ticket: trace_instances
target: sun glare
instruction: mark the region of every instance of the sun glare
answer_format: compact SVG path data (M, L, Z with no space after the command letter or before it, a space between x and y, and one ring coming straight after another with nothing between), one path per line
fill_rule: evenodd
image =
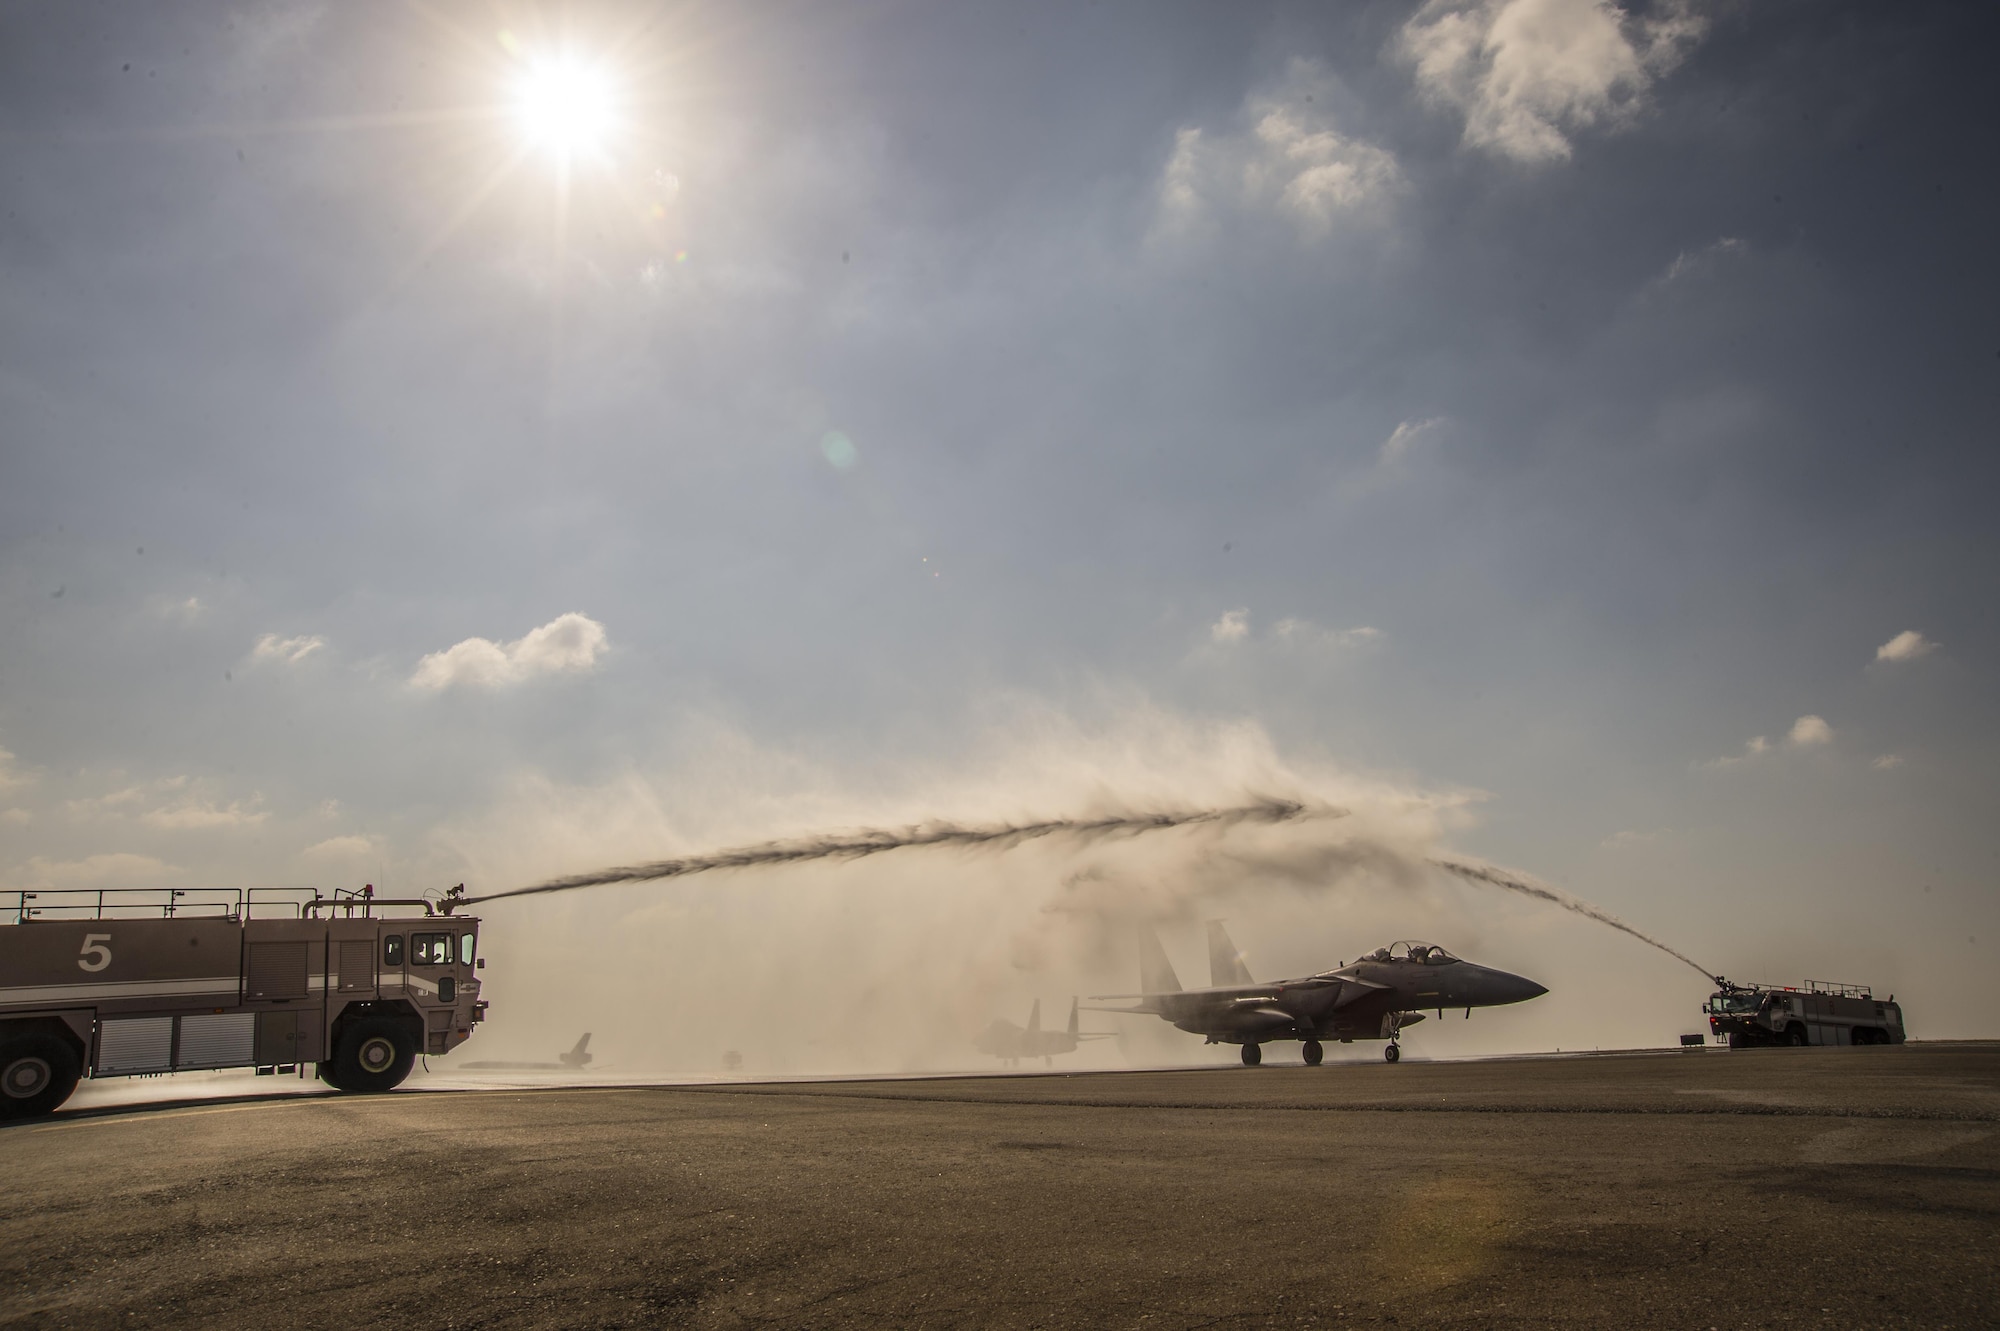
M570 57L539 62L527 70L516 87L515 108L520 127L532 142L564 159L604 151L615 119L614 90L609 76L601 69Z

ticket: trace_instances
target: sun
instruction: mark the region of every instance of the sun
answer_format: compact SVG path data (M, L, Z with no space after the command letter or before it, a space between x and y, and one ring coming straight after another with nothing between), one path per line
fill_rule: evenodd
M517 122L528 140L566 162L576 157L603 154L616 121L616 88L607 70L575 57L560 56L533 63L522 73L515 87L514 105Z

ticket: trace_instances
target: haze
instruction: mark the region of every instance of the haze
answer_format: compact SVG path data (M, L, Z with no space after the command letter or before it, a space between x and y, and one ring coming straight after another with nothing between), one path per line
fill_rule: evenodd
M9 888L274 884L491 893L561 875L857 826L1026 820L1300 798L1350 811L1322 824L730 872L485 906L490 1021L470 1057L549 1057L591 1028L602 1065L704 1073L740 1049L746 1073L976 1066L979 1028L1136 982L1130 928L1154 920L1185 982L1206 979L1199 920L1222 916L1259 977L1318 970L1399 937L1427 938L1550 987L1534 1004L1414 1028L1411 1054L1661 1044L1699 1026L1700 977L1620 932L1423 867L1442 852L1530 871L1737 979L1865 981L1898 996L1916 1038L1994 1035L1995 892L1996 252L1994 13L1982 6L1486 3L1269 5L13 6L0 23L0 883ZM1233 1058L1136 1023L1069 1065Z

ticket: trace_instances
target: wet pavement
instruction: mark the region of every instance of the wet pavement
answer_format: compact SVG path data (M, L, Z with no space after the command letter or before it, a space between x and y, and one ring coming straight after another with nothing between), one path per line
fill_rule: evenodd
M1970 1044L1332 1066L846 1082L402 1092L371 1098L317 1095L145 1108L112 1104L0 1130L0 1327L216 1326L627 1327L1131 1326L1986 1327L2000 1320L2000 1045Z

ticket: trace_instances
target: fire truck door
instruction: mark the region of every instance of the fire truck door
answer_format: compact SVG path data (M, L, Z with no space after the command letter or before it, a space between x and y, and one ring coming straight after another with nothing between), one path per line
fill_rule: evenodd
M302 940L249 943L244 998L249 1001L296 1000L308 997L308 943Z
M374 937L342 940L337 947L338 979L338 991L343 995L372 994L376 987L375 955L376 945Z

